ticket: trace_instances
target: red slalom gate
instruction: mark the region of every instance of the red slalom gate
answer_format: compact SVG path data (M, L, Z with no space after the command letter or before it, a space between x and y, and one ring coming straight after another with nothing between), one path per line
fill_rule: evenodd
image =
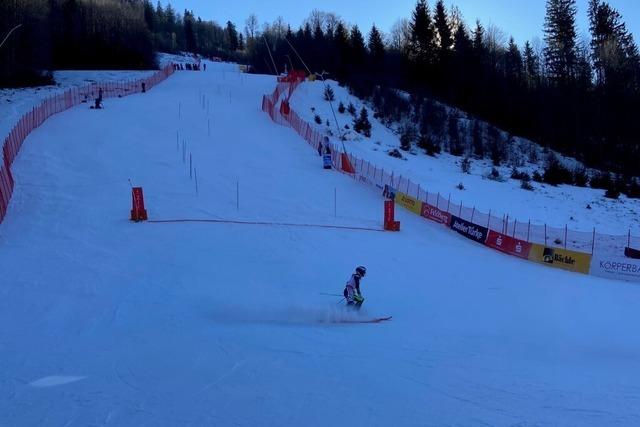
M387 231L393 231L395 232L400 231L400 222L395 220L394 216L395 212L395 200L385 200L384 205L384 229Z
M147 212L144 206L144 202L143 191L142 187L133 187L132 190L132 201L131 220L137 222L141 221L145 221L148 219Z

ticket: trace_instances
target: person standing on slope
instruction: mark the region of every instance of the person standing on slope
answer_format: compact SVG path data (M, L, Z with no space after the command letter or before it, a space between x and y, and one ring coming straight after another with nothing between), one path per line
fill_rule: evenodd
M360 308L364 301L364 299L360 290L360 284L361 280L366 274L366 268L363 266L358 266L347 283L343 293L348 305L358 309Z

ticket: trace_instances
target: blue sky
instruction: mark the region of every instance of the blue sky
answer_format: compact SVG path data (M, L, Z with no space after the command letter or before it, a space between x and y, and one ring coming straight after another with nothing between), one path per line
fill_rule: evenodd
M229 20L234 21L240 30L244 28L244 22L251 12L256 14L261 24L266 21L271 22L280 15L296 29L314 8L337 13L347 22L357 24L367 32L374 22L386 33L398 18L409 17L415 4L415 0L373 0L363 1L341 0L326 0L315 2L301 0L289 1L238 0L234 1L190 0L171 0L171 4L180 12L187 8L203 18L223 23ZM485 24L492 23L503 29L508 34L514 36L520 44L537 36L542 38L542 27L544 19L546 0L444 0L447 5L456 4L461 10L467 23L472 24L477 17ZM640 38L640 2L636 0L609 0L611 4L621 12L627 25L634 33L636 39ZM577 0L579 11L579 35L588 34L588 27L586 12L588 0ZM430 7L435 4L435 0L429 0ZM166 4L167 0L161 0Z

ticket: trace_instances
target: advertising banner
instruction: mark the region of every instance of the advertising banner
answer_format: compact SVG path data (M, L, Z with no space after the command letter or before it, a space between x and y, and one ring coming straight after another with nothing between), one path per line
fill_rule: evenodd
M640 250L634 249L629 247L625 247L625 252L624 252L626 257L636 259L640 259Z
M451 214L447 212L443 211L438 208L433 206L426 203L423 203L421 215L426 218L445 225L448 226L451 224Z
M479 243L484 244L486 240L488 233L488 229L485 227L477 225L456 216L451 216L451 223L450 225L451 229L466 237Z
M494 231L490 230L486 241L486 245L492 248L517 257L525 259L529 259L530 252L532 247L532 244L525 241L519 240L512 237L501 234Z
M585 274L589 274L591 262L591 254L584 253L558 248L551 248L536 244L532 244L530 253L529 260L562 269L581 273Z
M398 191L395 196L395 200L399 205L412 212L420 216L422 212L422 202L415 198Z
M590 274L595 276L612 279L640 282L640 260L627 258L613 255L609 256L605 254L599 254L593 256L591 263Z
M331 154L324 154L323 157L323 168L326 169L331 169L332 167L332 159Z

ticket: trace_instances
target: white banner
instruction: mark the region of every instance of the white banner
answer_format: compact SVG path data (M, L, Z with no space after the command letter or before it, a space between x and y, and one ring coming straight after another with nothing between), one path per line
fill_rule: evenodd
M592 259L590 273L591 275L618 280L622 280L640 282L640 260L617 256L610 256L603 254L595 254Z

